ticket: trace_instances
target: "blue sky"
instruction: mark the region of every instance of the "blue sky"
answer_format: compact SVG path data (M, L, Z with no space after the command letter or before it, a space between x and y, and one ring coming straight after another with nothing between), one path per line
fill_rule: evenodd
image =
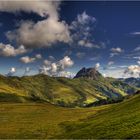
M49 1L44 0L24 1L1 1L0 4L0 74L17 75L26 75L42 73L54 76L72 76L83 67L97 67L100 72L105 76L120 77L132 77L130 76L138 77L140 73L140 20L139 16L140 10L140 1L134 1L125 2L117 1L116 2L110 1L88 1L90 2L82 1Z

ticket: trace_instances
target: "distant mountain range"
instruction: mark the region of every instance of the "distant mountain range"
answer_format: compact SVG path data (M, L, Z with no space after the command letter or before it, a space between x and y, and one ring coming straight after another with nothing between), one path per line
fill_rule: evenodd
M105 100L111 99L116 100L121 98L127 95L135 93L139 88L129 84L128 85L126 81L112 78L106 78L101 75L95 68L83 68L75 75L74 79L70 79L62 77L52 77L45 75L41 74L33 76L13 77L7 77L0 75L0 101L3 102L47 102L58 105L63 106L71 107L80 106L84 106L104 99Z
M130 78L122 79L124 78L118 79L132 86L135 86L140 88L140 78L136 78L132 77Z

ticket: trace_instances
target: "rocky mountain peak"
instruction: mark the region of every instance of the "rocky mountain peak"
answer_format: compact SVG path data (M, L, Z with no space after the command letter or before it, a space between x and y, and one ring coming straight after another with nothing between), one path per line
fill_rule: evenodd
M103 76L98 72L96 68L87 68L83 67L76 75L74 78L85 77L91 79L95 79L96 80L101 77Z

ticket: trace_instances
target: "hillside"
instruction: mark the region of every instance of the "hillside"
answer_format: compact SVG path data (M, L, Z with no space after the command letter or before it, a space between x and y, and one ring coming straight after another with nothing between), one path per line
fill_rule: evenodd
M104 110L97 113L95 114L97 115L92 115L86 119L80 120L81 121L66 122L61 124L61 126L63 129L64 130L62 134L55 136L55 138L59 138L64 139L62 138L69 139L140 139L140 110L140 93L139 91L138 95L133 96L132 98L128 99L123 102L114 105L110 105L110 108L108 108Z
M0 119L1 117L0 126L0 139L48 139L52 138L59 139L71 139L75 138L80 139L90 139L101 138L99 139L107 138L105 139L114 138L120 138L124 139L129 138L137 139L140 138L140 108L140 93L136 93L139 95L135 95L128 99L120 103L108 105L103 105L98 107L84 108L66 108L53 105L46 103L1 103L0 110Z
M0 76L0 101L3 102L32 102L36 101L41 102L48 102L62 106L72 107L79 106L84 106L102 99L117 99L137 91L137 88L131 86L118 80L111 78L113 79L107 79L102 76L99 72L94 71L93 76L97 78L89 77L93 75L88 75L88 77L80 77L72 79L65 78L59 77L51 77L42 74L33 76L15 77L10 77Z

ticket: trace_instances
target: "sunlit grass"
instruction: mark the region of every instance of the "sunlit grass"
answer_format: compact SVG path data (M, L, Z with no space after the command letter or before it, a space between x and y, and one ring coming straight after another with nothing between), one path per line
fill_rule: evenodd
M61 124L62 127L64 131L65 132L54 138L65 138L70 139L68 138L75 139L122 139L140 139L140 95L136 95L136 96L123 102L112 105L110 105L110 108L108 108L88 118L81 121L67 122Z
M84 119L90 116L95 114L99 111L103 109L110 107L108 106L104 106L93 108L65 108L54 106L50 104L42 104L36 103L38 104L28 103L24 103L20 104L16 103L1 103L0 106L0 138L50 138L56 135L57 134L61 134L63 130L60 124L67 121L76 121L80 119Z

